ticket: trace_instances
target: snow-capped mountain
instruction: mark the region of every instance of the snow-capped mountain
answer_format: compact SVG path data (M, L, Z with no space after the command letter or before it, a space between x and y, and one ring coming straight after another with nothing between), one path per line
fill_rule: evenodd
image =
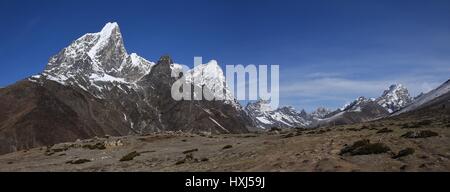
M260 100L248 104L245 109L249 116L250 116L256 127L264 129L275 127L293 128L296 127L305 127L312 123L311 121L306 119L306 116L300 112L296 111L293 107L283 107L276 109L272 109L268 101Z
M347 124L369 121L372 120L388 116L389 112L383 107L376 102L376 99L372 98L359 97L350 103L345 105L341 108L331 113L325 118L318 121L316 125L327 125L334 124L332 125Z
M211 61L186 72L179 78L171 75L182 66L174 63L170 57L164 56L157 62L151 62L134 53L128 54L125 48L120 29L117 23L107 23L100 32L83 35L50 59L44 71L40 74L33 76L8 87L1 89L0 113L12 118L1 119L0 124L3 130L0 134L1 142L0 153L7 152L34 146L49 145L56 143L97 136L112 135L140 134L157 131L175 131L221 133L239 133L248 132L247 126L251 122L239 103L235 101L227 87L222 70L216 61ZM193 86L224 92L226 99L211 101L174 101L171 96L171 84L183 77L189 81L194 80ZM18 130L28 130L19 137L11 137L11 133L17 133Z
M448 80L435 89L430 91L430 92L423 94L421 94L414 99L410 104L398 111L392 115L396 115L415 110L420 109L427 106L431 104L436 100L446 95L450 94L450 80Z
M217 100L223 100L226 104L231 104L237 108L241 108L240 104L236 101L231 91L227 86L225 77L222 68L218 64L216 60L211 60L206 64L202 64L188 71L184 72L184 77L188 83L192 83L207 90L208 91L204 91L204 94L211 94L211 98L215 98Z
M321 119L318 123L319 125L328 124L345 124L361 122L368 121L385 117L392 113L401 109L411 103L413 99L410 96L408 91L406 87L400 84L395 84L390 86L387 90L385 90L381 96L377 98L372 98L360 97L333 112L329 113L325 118Z
M389 89L384 91L382 95L378 98L376 100L378 104L379 104L389 111L389 113L392 113L399 110L407 105L412 102L412 99L406 87L405 87L401 84L394 84L389 87Z
M42 74L31 77L32 81L41 78L56 81L65 85L75 85L91 93L100 98L109 98L108 91L114 87L118 87L124 89L139 89L136 84L139 80L150 72L155 63L147 60L134 53L128 54L124 46L120 29L117 23L107 23L101 31L97 33L88 33L75 41L57 55L51 58L45 70ZM228 104L231 104L238 108L240 107L226 85L225 77L221 68L214 59L206 64L202 64L188 71L182 71L187 82L195 84L197 86L206 88L213 93L220 91L224 93L215 95ZM183 70L180 64L171 64L171 70Z
M310 114L311 117L315 119L323 119L327 117L327 116L333 112L333 111L327 108L321 107L318 108Z
M361 96L349 104L345 105L342 110L342 111L353 112L360 112L362 111L362 107L367 104L372 102L376 100L372 98L366 98Z
M137 55L136 53L128 54L124 46L121 32L117 23L107 23L99 33L89 33L81 37L65 48L56 55L51 58L42 74L31 77L31 81L42 78L55 81L65 85L74 85L94 94L98 98L108 98L108 94L103 89L111 90L114 86L123 89L129 89L133 88L134 83L145 75L149 73L151 69L155 64Z
M53 80L65 85L70 85L82 88L98 98L109 100L119 100L121 106L130 105L123 108L124 118L129 114L139 113L142 118L126 118L134 132L145 132L146 130L159 131L166 129L166 126L156 125L161 123L151 122L151 115L144 115L149 113L153 114L158 113L159 109L154 107L160 104L154 101L163 99L167 100L171 100L170 95L159 95L154 93L170 88L175 80L171 75L177 71L182 69L181 64L174 63L171 58L165 56L156 64L141 57L135 53L128 54L124 46L121 32L117 23L107 23L99 33L88 33L75 41L57 55L51 58L45 71L40 75L32 77ZM242 108L232 95L226 84L225 78L222 70L214 59L206 64L202 64L188 71L182 71L184 76L178 78L184 78L187 82L191 83L195 86L214 91L222 91L224 94L224 100L216 103L221 103L232 106L238 111L242 112ZM142 92L147 92L161 85L165 85L157 91L150 92L142 98ZM130 106L136 104L140 106L137 110ZM148 78L149 74L160 78ZM211 120L216 124L218 120ZM155 109L157 112L148 112ZM158 69L152 74L154 68ZM148 79L153 79L149 83ZM151 101L147 101L150 96ZM149 102L154 104L149 106ZM219 125L221 130L223 125ZM155 124L150 127L149 124ZM156 84L152 86L148 85Z
M274 126L283 127L313 127L330 124L347 124L368 121L388 116L389 114L399 110L411 103L413 99L410 96L407 88L400 84L394 84L384 91L380 97L376 98L372 98L360 97L338 109L334 111L321 107L309 114L304 111L298 112L292 109L288 112L290 110L272 109L265 105L263 101L259 101L255 103L251 103L246 107L246 111L253 120L254 124L261 128L266 128Z

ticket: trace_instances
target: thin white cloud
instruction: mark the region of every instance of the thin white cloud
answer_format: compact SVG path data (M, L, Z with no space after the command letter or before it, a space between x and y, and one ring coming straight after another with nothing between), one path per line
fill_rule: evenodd
M294 101L297 108L314 108L319 106L323 106L323 102L335 104L331 106L325 106L332 108L338 107L360 96L371 97L379 97L390 85L398 83L405 85L412 96L418 95L421 92L427 92L437 87L442 83L437 78L433 79L432 77L427 75L421 76L415 75L417 76L407 76L394 79L378 80L362 80L333 77L313 78L296 81L290 81L281 85L280 89L282 100L293 102ZM302 104L307 105L308 106L298 106Z
M304 96L311 97L316 96L321 98L326 97L339 97L353 95L372 95L387 87L390 83L387 81L375 81L353 80L341 78L330 78L326 77L324 78L320 78L309 80L301 81L283 85L280 88L282 94L292 96Z
M316 72L312 73L308 74L307 73L306 78L323 78L338 77L342 77L343 75L343 74L335 72Z

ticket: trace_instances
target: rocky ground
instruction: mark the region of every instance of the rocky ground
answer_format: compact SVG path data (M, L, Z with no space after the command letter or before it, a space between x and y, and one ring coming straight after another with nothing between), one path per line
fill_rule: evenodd
M347 125L314 129L273 129L268 132L232 135L216 135L177 133L173 132L136 136L96 138L21 151L0 156L0 171L450 171L450 120L446 117L431 119L393 119L361 124Z

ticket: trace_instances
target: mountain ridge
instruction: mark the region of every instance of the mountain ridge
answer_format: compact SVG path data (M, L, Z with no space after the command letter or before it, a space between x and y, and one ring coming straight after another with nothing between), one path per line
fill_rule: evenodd
M162 56L157 63L151 62L133 53L129 55L125 48L119 26L115 23L107 23L99 33L88 33L77 39L50 59L44 71L40 74L32 76L2 89L1 94L0 113L4 118L0 119L0 146L0 154L23 149L98 136L112 135L119 136L130 134L144 134L152 132L179 131L199 133L247 133L249 125L246 114L235 100L199 101L176 101L171 98L170 92L172 84L181 77L172 77L172 72L179 67L169 56ZM218 77L209 77L202 83L209 82L205 89L212 88L227 89L219 74ZM214 63L204 66L214 68ZM192 84L203 88L203 84ZM52 139L51 135L60 135ZM217 70L216 74L224 72ZM54 123L56 117L60 119ZM192 72L199 69L193 68Z

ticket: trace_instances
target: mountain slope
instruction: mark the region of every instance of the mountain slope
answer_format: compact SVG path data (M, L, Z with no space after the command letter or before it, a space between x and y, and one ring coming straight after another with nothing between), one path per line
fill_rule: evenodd
M403 113L421 109L440 102L445 102L445 99L448 95L450 92L450 80L448 80L435 89L425 94L422 94L418 97L410 104L406 106L406 107L395 113L392 115L398 115ZM439 100L443 98L444 101Z
M222 71L215 61L191 70L201 82L193 85L212 89L222 89L228 96L227 100L207 101L176 101L171 98L171 85L179 78L171 77L172 71L179 66L173 63L170 57L164 56L155 64L135 54L127 54L119 27L116 23L108 23L100 32L86 34L72 43L50 59L45 70L40 74L31 77L10 86L1 89L0 96L1 100L0 105L0 141L1 147L0 154L22 149L68 141L96 136L113 135L142 134L163 131L177 131L219 133L242 133L247 132L248 118L240 105L232 97L225 83ZM200 75L195 73L201 71Z
M364 97L360 97L349 104L340 109L332 113L332 115L326 118L320 120L315 126L330 125L339 125L356 123L368 121L388 116L389 112L383 107L376 102L375 99L368 99Z
M0 154L32 147L47 145L68 141L74 141L77 139L87 139L95 136L110 135L125 135L132 132L126 125L121 113L113 109L106 111L106 103L92 96L83 90L71 87L64 86L53 81L44 81L40 83L36 83L24 80L19 82L0 91L0 150Z

